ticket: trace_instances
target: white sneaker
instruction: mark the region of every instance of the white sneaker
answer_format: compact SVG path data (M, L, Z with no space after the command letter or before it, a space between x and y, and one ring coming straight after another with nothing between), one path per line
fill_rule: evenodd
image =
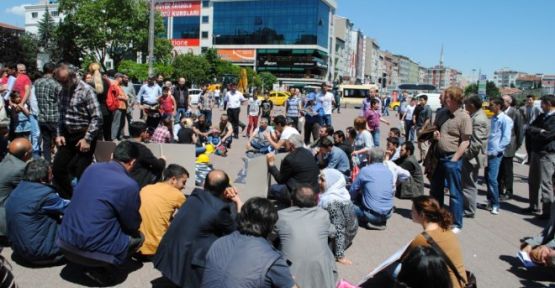
M493 207L491 211L491 214L496 215L500 214L499 213L499 208L497 207Z
M461 229L457 227L453 227L451 230L454 234L458 234L462 231Z

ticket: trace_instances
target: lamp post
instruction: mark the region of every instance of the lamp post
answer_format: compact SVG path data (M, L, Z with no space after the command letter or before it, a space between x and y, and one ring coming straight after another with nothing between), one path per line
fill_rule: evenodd
M148 76L150 77L154 76L153 75L154 45L154 32L155 10L155 4L156 0L151 0L150 3L150 8L149 29L148 50Z

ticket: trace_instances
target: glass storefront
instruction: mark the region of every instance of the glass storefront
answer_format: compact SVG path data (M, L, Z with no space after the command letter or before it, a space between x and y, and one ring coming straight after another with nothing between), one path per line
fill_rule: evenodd
M257 49L256 67L258 72L268 71L280 78L299 78L324 79L327 71L327 57L326 53L319 50L311 49Z
M317 45L327 50L329 38L329 16L330 8L320 0L266 0L264 1L245 1L213 2L214 14L214 35L219 35L215 40L215 44L224 45Z
M173 17L173 32L172 39L198 39L200 35L200 17Z

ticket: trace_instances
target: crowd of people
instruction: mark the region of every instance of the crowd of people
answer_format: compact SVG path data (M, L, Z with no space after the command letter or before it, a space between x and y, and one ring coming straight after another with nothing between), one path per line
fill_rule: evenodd
M455 234L462 232L464 217L474 217L477 207L478 174L484 169L487 186L487 202L482 206L498 216L502 201L513 196L513 159L525 138L530 166L530 207L525 212L552 219L540 237L523 239L523 248L537 264L552 265L555 252L552 178L555 168L555 95L541 97L541 111L534 107L530 96L525 107L517 110L515 99L508 95L488 101L493 117L489 121L482 108L482 99L476 95L464 96L461 88L449 87L441 95L442 108L432 113L425 94L414 100L405 93L404 108L398 112L404 128L395 127L383 117L385 102L376 90L370 91L351 127L334 130L332 112L339 104L328 82L312 92L292 88L283 113L276 111L267 95L263 100L241 93L233 82L223 91L211 91L204 85L197 105L191 103L185 78L179 78L175 85L161 77L151 78L136 92L128 76L118 73L101 74L99 64L93 64L83 73L71 65L46 63L42 77L33 83L26 74L24 65L8 65L0 83L3 96L0 118L0 234L23 264L54 265L65 261L86 267L86 276L103 285L112 282L110 270L131 260L150 261L170 282L181 287L335 287L338 282L336 263L352 265L345 252L351 245L359 228L387 231L387 222L394 212L394 197L412 199L412 219L425 230L416 236L403 254L392 276L398 287L464 287L471 282L463 262L461 246ZM275 181L265 198L252 198L244 203L227 173L210 165L210 153L226 157L228 149L243 149L233 143L242 135L248 137L245 158L266 157L269 172ZM146 146L147 142L192 144L196 147L196 189L187 197L182 191L190 176L189 171L162 156L157 158ZM110 162L93 163L96 144L99 140L118 142ZM218 106L225 110L217 124L212 123L212 110ZM390 125L386 143L381 143L381 127ZM247 104L247 125L241 122L241 108ZM430 181L430 196L424 196L424 176ZM133 119L132 111L140 108L141 119ZM286 153L280 164L276 160L277 153ZM447 191L449 198L448 209L443 203Z

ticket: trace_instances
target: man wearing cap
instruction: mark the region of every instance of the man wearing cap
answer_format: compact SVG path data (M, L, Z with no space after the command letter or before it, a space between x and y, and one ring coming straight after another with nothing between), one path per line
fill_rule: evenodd
M334 96L330 91L331 87L331 83L323 83L322 86L321 94L319 96L319 100L322 104L323 110L323 114L322 119L323 125L328 126L332 126L332 113L333 107L335 103Z
M121 86L123 78L123 74L119 73L115 73L115 78L110 87L108 91L107 102L109 98L110 99L117 100L117 103L114 103L117 109L113 111L113 118L111 130L112 136L111 134L113 140L121 140L122 130L125 122L125 118L127 111L127 103L128 97L124 91Z
M233 82L230 86L230 90L226 93L225 99L227 103L227 112L230 121L233 127L233 137L237 139L239 134L238 129L240 125L239 114L240 116L240 108L242 103L248 100L244 98L242 93L236 90L236 84Z
M56 73L56 79L62 84L62 91L60 95L59 106L60 117L58 122L56 142L58 150L53 163L54 184L58 187L59 194L65 198L71 198L73 191L72 183L73 178L79 179L87 167L92 163L94 151L99 130L102 124L102 116L99 103L95 93L92 87L79 79L76 68L70 65L64 64L59 64Z

